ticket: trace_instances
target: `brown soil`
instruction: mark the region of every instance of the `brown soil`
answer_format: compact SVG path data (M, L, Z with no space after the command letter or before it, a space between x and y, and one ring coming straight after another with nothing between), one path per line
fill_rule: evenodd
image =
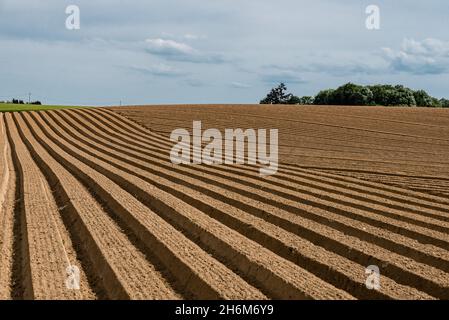
M193 120L201 120L204 128L278 128L280 136L280 160L286 165L297 165L317 171L326 172L373 181L445 197L449 196L449 111L444 109L424 108L347 107L327 106L271 106L249 105L188 105L184 106L118 107L112 109L153 131L167 137L174 128L191 128Z
M449 117L445 110L404 108L262 106L191 106L129 107L0 114L0 299L355 299L449 299ZM274 176L260 177L257 165L174 165L169 161L170 133L175 128L191 128L192 120L202 120L203 128L279 128L281 168ZM380 266L381 290L367 290L365 268L370 265ZM80 291L66 288L67 265L76 265L80 271Z

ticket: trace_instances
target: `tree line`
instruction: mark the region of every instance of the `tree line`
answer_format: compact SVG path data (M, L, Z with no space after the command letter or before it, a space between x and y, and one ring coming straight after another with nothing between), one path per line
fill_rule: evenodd
M39 101L26 102L22 101L24 100L18 99L13 98L11 101L0 101L0 103L4 103L17 104L24 104L37 105L41 105L43 104Z
M287 92L287 86L282 82L280 85L272 89L265 98L260 101L260 104L287 104L310 105L349 105L372 106L378 105L385 106L435 107L440 107L449 108L449 100L444 98L438 99L431 96L424 90L413 90L401 85L385 85L381 84L364 86L351 83L344 84L336 89L329 89L320 91L315 97L307 96L299 97Z

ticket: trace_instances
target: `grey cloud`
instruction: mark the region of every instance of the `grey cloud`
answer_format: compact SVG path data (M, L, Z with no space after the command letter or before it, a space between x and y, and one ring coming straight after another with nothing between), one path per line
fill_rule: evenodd
M229 85L231 85L231 87L239 89L247 89L253 87L250 85L245 83L237 82L233 82Z
M297 70L293 70L290 68L280 67L276 67L272 64L271 66L259 74L259 78L264 82L271 85L283 82L287 84L303 84L307 82L301 75Z
M176 69L170 66L169 66L161 64L160 65L156 65L148 67L134 67L136 66L125 67L129 70L140 73L140 74L153 76L160 77L181 77L187 75L187 73Z
M187 34L184 35L184 38L188 40L202 40L207 39L207 36L205 35L200 35L187 33Z
M294 71L298 73L327 74L336 77L369 76L376 76L395 73L408 73L416 75L433 75L449 73L449 42L445 42L437 39L426 39L422 41L418 41L411 39L404 39L399 50L394 50L390 48L382 48L376 52L366 52L362 55L348 52L343 56L333 53L327 54L325 58L316 60L314 57L306 57L305 62L298 66L293 66L267 65L266 68L280 69Z
M187 79L183 82L187 85L191 87L198 88L203 87L207 85L204 81L196 79Z
M303 72L320 73L325 73L333 76L340 77L350 76L357 75L371 75L382 74L385 70L384 66L380 66L370 65L363 63L353 62L352 64L348 64L336 62L335 64L329 63L315 63L305 66L298 67L298 70Z
M196 102L257 102L270 85L283 80L302 94L311 95L323 88L336 86L349 80L366 83L386 82L403 84L412 87L423 87L436 96L446 96L449 79L447 44L438 38L448 40L447 0L407 0L407 10L403 10L405 1L378 0L382 18L381 31L371 32L365 29L364 5L371 4L364 0L330 1L285 0L281 3L271 0L214 0L169 0L94 0L0 0L0 86L3 93L24 92L45 96L45 102L117 103L119 98L129 103ZM81 30L71 31L65 29L65 7L72 4L79 5L81 12ZM419 40L399 45L405 35ZM147 38L173 42L146 43ZM155 77L150 86L141 78L145 77ZM435 39L422 40L423 35ZM388 47L390 51L381 51L381 47Z

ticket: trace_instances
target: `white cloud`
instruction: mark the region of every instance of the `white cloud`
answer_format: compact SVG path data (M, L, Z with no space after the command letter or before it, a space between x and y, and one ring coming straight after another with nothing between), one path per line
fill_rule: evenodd
M449 42L445 42L438 39L429 38L420 42L413 39L405 39L402 44L402 51L409 54L421 55L425 56L438 57L449 57Z
M178 42L171 40L165 40L160 38L158 39L148 39L144 41L148 44L147 50L159 53L172 54L184 54L189 55L197 53L193 48L186 44Z
M384 57L389 63L390 67L393 71L410 73L415 74L440 74L449 72L449 42L442 41L442 40L429 38L422 41L417 41L413 39L404 39L400 49L396 50L389 48L382 48Z
M221 63L226 60L220 55L216 54L206 54L199 51L184 43L179 42L172 40L167 40L159 38L157 39L149 39L145 40L146 47L146 51L154 55L160 56L168 60L183 62L200 63Z

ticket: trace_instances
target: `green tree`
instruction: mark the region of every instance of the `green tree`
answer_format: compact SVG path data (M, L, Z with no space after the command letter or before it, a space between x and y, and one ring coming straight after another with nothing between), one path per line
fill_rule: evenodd
M449 108L449 100L444 98L443 98L439 100L441 107L445 108Z
M373 94L369 88L351 83L346 84L336 89L332 96L333 96L333 104L342 105L361 105L363 106L368 105L372 105L374 102L373 98Z
M373 94L374 104L378 105L389 106L416 106L416 102L414 96L414 94L412 90L403 86L379 85L373 85L368 87Z
M396 85L394 88L393 96L389 97L391 98L388 105L393 106L416 106L416 101L414 97L414 94L412 90L401 85Z
M262 100L261 99L260 104L287 104L290 100L292 98L292 94L290 94L286 93L287 89L286 85L284 83L280 83L278 87L271 89L270 93Z
M434 102L433 98L425 91L423 90L416 90L418 91L414 91L414 96L416 103L417 106L424 107L430 107L434 106Z
M395 93L395 89L393 86L389 85L373 85L367 87L372 91L373 95L374 104L378 105L389 106L392 101L394 100L393 98Z
M265 99L259 102L262 104L294 104L307 105L311 104L320 105L372 105L397 106L443 107L449 108L449 100L444 98L439 100L429 95L426 91L422 90L413 91L411 89L401 85L394 86L381 84L368 86L362 86L351 83L345 84L336 89L329 89L320 91L315 97L306 96L300 97L287 93L287 88L283 82L277 87L272 89Z
M302 102L301 98L297 97L299 96L291 95L290 99L285 103L290 104L303 104L300 102Z
M317 105L329 105L333 104L333 95L335 91L334 89L326 89L328 90L323 90L318 93L315 97L314 100L314 104Z
M303 105L310 105L314 104L314 98L310 96L304 96L300 98L300 104Z
M439 99L432 97L432 105L430 106L438 108L442 107L442 105Z

